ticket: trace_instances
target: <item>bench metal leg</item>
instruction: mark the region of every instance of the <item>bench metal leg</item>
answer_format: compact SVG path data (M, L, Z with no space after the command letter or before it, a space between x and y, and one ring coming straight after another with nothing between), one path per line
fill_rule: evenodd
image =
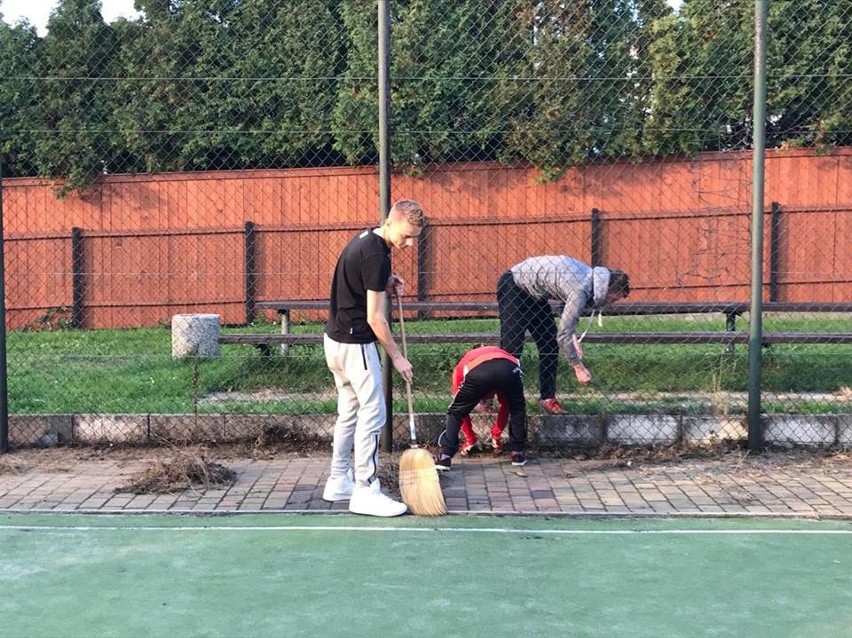
M736 313L730 312L726 314L726 331L731 332L736 331ZM733 354L735 350L734 342L729 342L725 348L725 353Z
M288 309L281 309L279 310L281 330L281 334L290 334L290 314ZM289 344L281 344L280 347L281 355L286 357L289 352Z

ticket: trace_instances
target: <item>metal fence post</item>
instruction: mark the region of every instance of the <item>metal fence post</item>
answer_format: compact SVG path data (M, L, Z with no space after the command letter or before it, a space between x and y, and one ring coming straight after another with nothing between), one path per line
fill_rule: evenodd
M5 454L9 450L8 425L8 396L6 346L6 331L5 310L6 306L5 283L5 263L3 209L3 163L2 156L0 156L0 454Z
M762 291L763 233L765 157L766 68L767 2L758 0L755 4L754 106L752 207L751 294L749 346L748 409L748 449L753 452L758 451L762 444L761 403L762 361Z
M71 233L72 288L72 326L77 329L83 328L85 323L84 319L85 297L85 252L83 233L82 229L78 227L73 227Z
M591 211L591 266L601 266L602 239L602 224L599 209L593 208Z
M771 206L770 247L770 269L769 292L769 301L773 302L778 301L779 280L780 268L780 234L781 208L780 204L776 202L772 202Z
M378 115L379 137L379 178L380 220L383 222L387 215L390 207L390 176L391 160L390 127L391 108L390 97L390 0L378 0ZM393 367L386 352L383 352L382 359L386 409L386 420L381 439L382 452L391 452L393 447L393 391L392 387ZM392 313L392 304L388 304L387 312L389 323Z
M429 233L428 223L423 229L418 239L417 250L417 302L425 302L428 293L429 279L427 270L429 266L429 252L430 248ZM417 315L421 318L425 318L428 314L424 311L419 311Z
M256 319L256 279L257 275L256 246L256 224L251 221L246 221L244 226L245 254L245 318L246 324L250 324Z

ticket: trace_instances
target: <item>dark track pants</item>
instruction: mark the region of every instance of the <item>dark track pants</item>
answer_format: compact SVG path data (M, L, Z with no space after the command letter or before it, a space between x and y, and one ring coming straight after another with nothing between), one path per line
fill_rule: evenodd
M478 365L468 373L459 388L453 401L448 410L446 429L438 438L438 442L442 447L444 452L452 456L459 450L459 433L462 421L487 394L493 392L501 393L509 408L509 450L514 451L523 451L527 437L526 416L526 408L523 383L519 366L506 359L493 359Z
M510 271L506 271L499 279L497 293L501 335L500 347L520 359L523 349L527 330L535 341L539 355L539 375L540 399L555 398L559 350L556 337L557 331L549 300L534 298L516 284Z

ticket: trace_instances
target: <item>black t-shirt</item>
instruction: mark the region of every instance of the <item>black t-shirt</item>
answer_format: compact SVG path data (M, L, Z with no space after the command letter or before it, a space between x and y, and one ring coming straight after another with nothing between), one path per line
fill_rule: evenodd
M391 272L390 249L383 238L368 228L351 240L344 249L337 263L332 280L330 299L330 315L325 327L325 333L334 340L343 343L371 343L378 339L366 320L367 316L367 290L385 291Z

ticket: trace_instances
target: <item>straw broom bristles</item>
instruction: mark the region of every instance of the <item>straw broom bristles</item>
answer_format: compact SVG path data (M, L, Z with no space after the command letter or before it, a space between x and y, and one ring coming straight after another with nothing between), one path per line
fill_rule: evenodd
M417 443L411 385L406 379L406 387L411 447L401 455L399 463L399 486L402 499L412 514L420 516L441 516L446 514L446 506L432 455L425 449L420 448ZM397 295L403 349L403 353L407 360L407 352L402 303L401 298Z
M415 445L403 452L399 462L399 486L402 499L412 513L419 516L441 516L446 514L446 506L432 455L426 449L420 448ZM410 417L411 425L413 429L413 413Z
M426 449L412 449L406 450L400 460L400 469L399 486L403 502L407 505L411 513L418 516L441 516L446 514L446 506L432 456Z

